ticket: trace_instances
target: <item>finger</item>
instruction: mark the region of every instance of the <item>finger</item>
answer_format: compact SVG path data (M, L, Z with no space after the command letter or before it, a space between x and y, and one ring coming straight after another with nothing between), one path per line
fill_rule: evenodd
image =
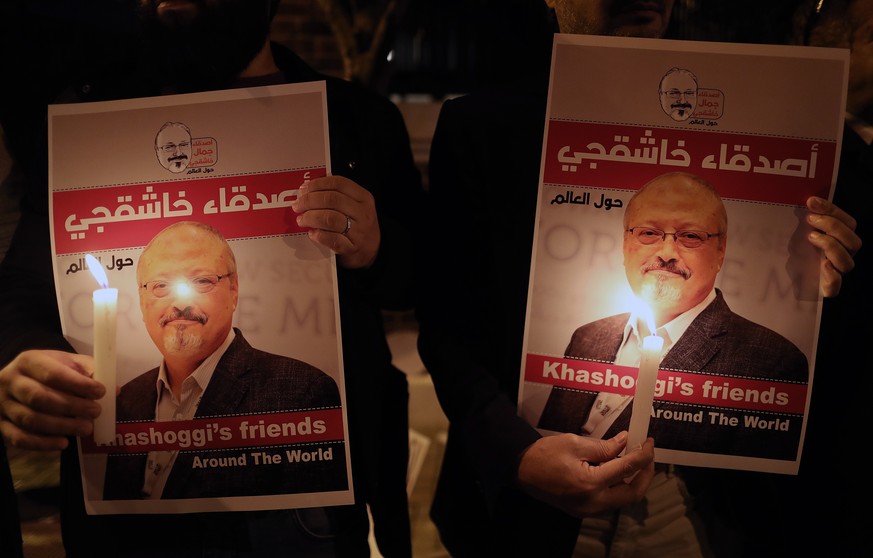
M594 513L609 509L615 509L638 501L644 497L654 475L654 466L651 464L635 474L632 481L628 483L621 481L609 484L602 480L599 490L590 493L585 497L575 501L573 505L574 515L583 515L587 513ZM590 465L588 471L583 471L583 475L596 476L603 467Z
M596 463L606 462L619 456L624 448L627 441L627 432L623 431L612 438L599 440L581 436L575 436L574 438L579 456L582 459Z
M834 236L814 231L809 234L809 241L815 246L821 250L825 258L832 263L837 272L846 273L852 270L855 264L852 256L845 245L837 240Z
M827 297L834 297L838 295L841 289L842 275L836 270L831 262L827 259L823 259L821 265L821 272L820 285L822 296Z
M23 374L39 383L59 392L86 399L98 399L104 395L105 387L90 376L93 371L93 360L90 356L66 353L58 351L27 351L22 353L16 358L15 365Z
M340 233L318 229L309 229L308 234L309 238L314 241L331 250L338 255L342 255L354 251L354 243L345 235Z
M372 197L369 191L359 185L355 182L343 176L326 176L319 178L313 179L303 185L302 190L310 192L318 192L334 190L343 194L356 202L366 202Z
M633 483L629 484L620 482L605 489L598 494L597 497L590 502L583 504L584 508L583 513L597 512L605 510L613 510L636 502L643 498L647 489L651 482L651 478L647 476L643 476L643 471L634 478Z
M649 439L638 449L628 452L622 457L601 463L599 467L599 472L606 484L610 486L620 483L625 484L624 479L631 478L652 464L654 459L654 450L652 441Z
M0 434L2 434L5 443L8 447L36 451L59 451L65 449L68 445L68 438L61 436L47 436L37 435L25 432L10 422L5 420L0 420Z
M99 414L99 406L94 400L102 397L106 388L88 375L93 362L92 357L53 351L26 351L18 356L6 369L14 372L5 376L4 383L5 392L4 407L5 413L6 402L13 401L38 412L54 415L77 417L92 419Z
M355 211L356 201L343 193L336 190L327 190L315 192L301 190L301 194L292 202L291 207L297 214L305 214L314 210L332 210L346 215L351 214Z
M342 234L346 231L346 226L351 218L347 214L334 210L329 209L327 210L309 210L297 216L296 221L299 226L304 227ZM351 226L347 232L351 233Z
M654 477L654 461L650 461L646 466L639 470L631 477L626 477L623 482L630 487L633 495L633 501L636 501L644 497Z
M334 209L356 217L355 207L361 205L374 205L374 199L370 192L353 181L344 177L331 176L312 180L302 185L299 189L298 196L292 201L291 206L295 212L300 213L313 209Z
M811 196L807 201L807 207L812 213L831 216L839 221L854 232L858 222L850 215L828 200L815 196Z
M808 223L817 230L819 234L823 234L834 239L850 254L855 254L862 247L862 239L855 233L854 228L850 227L844 222L834 217L815 214L810 214L807 218Z
M3 403L3 414L5 418L4 422L13 425L28 437L43 438L74 436L88 436L93 430L93 417L71 416L66 416L58 414L37 412L30 408L13 400L8 400ZM97 415L101 411L97 403Z
M22 377L15 380L10 386L9 394L11 398L4 402L4 414L8 415L6 408L6 403L14 403L30 409L34 412L65 417L77 417L90 420L99 416L100 406L95 400L89 397L82 397L53 389L30 378ZM98 384L100 390L105 392L104 388Z

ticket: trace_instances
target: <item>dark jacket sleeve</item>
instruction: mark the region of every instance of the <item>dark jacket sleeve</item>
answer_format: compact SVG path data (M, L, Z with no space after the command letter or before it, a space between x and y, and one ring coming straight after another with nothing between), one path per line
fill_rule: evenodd
M386 99L347 83L333 80L328 82L329 118L331 141L331 174L347 177L365 187L374 197L380 227L381 243L376 259L370 267L352 270L339 267L338 272L342 280L381 309L396 310L410 309L413 304L413 264L414 242L413 231L420 216L422 199L421 176L414 162L406 126L398 107Z
M493 291L500 288L500 278L494 275L508 262L496 262L493 247L501 241L493 236L501 233L490 226L489 206L502 193L487 191L481 174L488 172L487 164L477 157L488 152L480 144L483 139L466 126L474 117L453 101L446 101L441 112L431 147L427 221L423 228L424 244L420 260L418 315L420 324L419 352L433 380L439 401L451 424L451 434L462 437L462 449L489 504L495 505L500 492L514 481L520 454L541 436L517 414L516 400L521 353L509 355L509 360L517 363L514 367L502 370L506 349L496 337L502 335L501 312L493 306L502 297ZM525 245L512 248L524 254ZM530 258L529 248L521 259ZM518 223L506 223L508 228Z
M413 262L415 225L421 211L421 177L413 159L406 127L398 107L388 100L351 83L328 78L327 85L332 175L346 176L373 194L380 227L381 241L376 260L369 268L350 269L337 265L348 420L356 502L367 503L372 514L375 537L381 551L387 555L408 556L412 551L406 484L408 457L408 387L405 374L393 366L383 327L382 310L408 310L413 304Z
M70 345L64 340L61 329L53 276L50 236L48 218L48 190L45 166L41 166L42 170L26 173L24 177L24 189L20 207L19 221L7 252L0 266L0 311L4 317L0 322L0 364L5 365L23 350L39 348L72 351Z
M570 556L578 534L580 520L528 495L514 486L520 459L524 451L542 436L516 413L519 385L545 106L545 96L513 89L509 94L470 96L444 102L431 147L427 220L422 225L423 247L419 250L418 283L419 353L432 377L437 395L450 423L443 463L431 513L445 547L457 555L531 555Z

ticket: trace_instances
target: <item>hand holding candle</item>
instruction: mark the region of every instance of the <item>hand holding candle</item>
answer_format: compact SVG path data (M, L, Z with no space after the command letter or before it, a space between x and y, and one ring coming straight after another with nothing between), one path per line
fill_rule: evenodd
M649 423L664 341L660 336L653 334L643 339L639 369L632 405L632 413L628 433L626 452L636 450L647 438ZM649 330L653 333L656 329L653 317L648 316Z
M106 392L99 402L102 408L100 416L95 419L93 440L98 444L106 444L114 441L116 430L116 414L115 410L116 392L116 341L117 301L118 289L108 287L108 280L100 262L88 253L85 257L89 268L100 286L93 294L93 336L94 378L105 386Z

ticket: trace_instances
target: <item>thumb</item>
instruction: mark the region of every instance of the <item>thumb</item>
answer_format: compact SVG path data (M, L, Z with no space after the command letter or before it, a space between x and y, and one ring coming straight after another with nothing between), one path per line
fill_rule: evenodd
M628 435L627 431L621 431L612 438L601 441L600 447L601 455L599 459L602 462L611 460L619 456L626 446Z

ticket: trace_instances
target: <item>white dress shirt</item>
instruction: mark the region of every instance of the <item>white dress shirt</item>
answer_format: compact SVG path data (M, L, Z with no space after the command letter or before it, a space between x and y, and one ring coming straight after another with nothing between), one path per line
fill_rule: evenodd
M235 332L231 329L223 344L201 363L183 382L178 400L171 390L167 375L165 363L162 361L156 383L157 397L155 417L156 422L171 421L192 420L219 361L235 337ZM178 451L150 451L148 456L143 489L145 496L150 499L160 499L170 471L178 455Z
M587 420L581 428L592 437L602 438L620 414L632 402L632 396L604 392L600 392L595 400ZM640 363L642 339L650 333L647 325L632 313L625 327L623 341L617 353L614 363L623 366L638 367ZM704 309L716 299L714 288L700 303L656 330L655 334L665 339L662 351L662 359L682 336L691 324Z

